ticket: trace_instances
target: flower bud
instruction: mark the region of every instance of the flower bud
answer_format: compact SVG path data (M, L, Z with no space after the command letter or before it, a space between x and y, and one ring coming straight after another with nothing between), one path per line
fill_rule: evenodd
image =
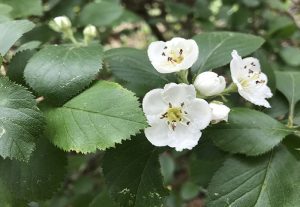
M211 96L219 94L223 92L226 86L225 78L222 76L217 76L219 75L213 72L203 72L196 77L194 84L195 88L198 90L201 95L207 96Z
M230 108L225 105L221 102L211 102L209 105L211 109L212 113L211 123L215 124L219 122L225 120L223 121L228 121L228 115L230 111Z
M49 23L50 27L54 30L58 32L62 32L67 30L71 28L72 25L70 19L66 16L58 16L60 17L55 17L54 20Z
M83 31L84 36L90 38L95 38L97 35L97 30L95 26L93 25L89 25L85 27Z

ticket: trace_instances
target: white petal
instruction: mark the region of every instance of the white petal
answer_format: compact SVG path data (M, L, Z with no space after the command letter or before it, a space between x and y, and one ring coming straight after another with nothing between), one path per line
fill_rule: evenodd
M224 90L226 86L225 78L222 76L218 76L218 74L211 72L207 71L209 72L204 72L198 75L195 80L194 84L195 88L199 91L199 93L205 96L211 96L219 94L224 91Z
M199 49L197 44L194 40L190 39L189 40L185 40L183 47L183 52L184 59L181 63L176 66L181 69L187 69L191 67L197 60L199 55Z
M248 58L244 58L243 61L243 66L242 66L244 69L251 70L254 72L261 72L261 69L260 64L258 59L251 57L246 57Z
M159 121L155 123L150 127L149 127L144 130L146 138L154 145L157 146L166 146L168 145L173 141L172 138L168 136L168 132L170 131L166 123L164 123Z
M232 55L232 59L230 63L231 76L234 83L238 84L238 80L246 78L248 74L248 70L244 69L243 66L244 66L243 59L238 54L236 50L235 50L230 54Z
M224 121L228 121L228 115L230 111L230 108L229 108L223 104L221 103L215 103L213 102L209 104L210 107L212 111L212 116L211 121L212 119L213 123L217 123L224 120Z
M199 130L206 128L209 124L211 120L211 110L208 103L205 100L196 98L192 101L186 106L185 105L184 110L188 113L187 116L191 121L191 127L193 127L195 129L201 129Z
M168 106L169 105L165 102L164 101L162 97L163 91L163 89L153 89L146 94L143 100L142 107L143 105L143 110L150 124L153 122L153 118L162 115L167 110Z
M179 84L172 83L165 85L163 94L162 95L165 102L170 103L174 106L175 106L179 107L182 103L186 103L196 98L196 93L195 89L193 85L188 85L183 83Z
M172 140L173 141L168 144L170 147L174 147L176 150L177 151L181 151L184 149L191 149L196 146L202 134L200 130L195 131L190 128L191 127L186 126L179 124L174 131L170 131L169 134L169 136Z

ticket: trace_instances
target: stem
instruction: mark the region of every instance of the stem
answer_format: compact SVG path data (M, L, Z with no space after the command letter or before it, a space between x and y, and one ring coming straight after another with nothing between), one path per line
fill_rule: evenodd
M288 119L287 127L289 128L293 128L294 122L294 108L292 103L290 106L290 107Z
M188 77L188 70L182 70L178 72L177 73L179 82L189 84Z
M238 89L235 83L232 82L222 93L221 95L227 95L234 92L237 92Z

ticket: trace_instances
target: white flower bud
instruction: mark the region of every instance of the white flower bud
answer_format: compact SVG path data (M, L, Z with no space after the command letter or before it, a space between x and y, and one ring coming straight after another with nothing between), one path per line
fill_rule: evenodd
M211 109L212 113L212 115L211 122L215 124L219 122L225 120L223 121L228 121L228 115L230 111L230 108L225 105L221 102L211 102L209 105Z
M97 36L97 30L95 26L93 25L89 25L85 27L83 31L84 36L86 37L93 38Z
M58 16L60 17L55 17L49 24L52 29L58 32L60 32L70 29L72 25L70 19L66 16Z
M225 78L222 76L217 76L219 75L213 72L203 72L196 77L194 84L195 88L198 90L201 95L207 96L211 96L219 94L223 92L226 86Z

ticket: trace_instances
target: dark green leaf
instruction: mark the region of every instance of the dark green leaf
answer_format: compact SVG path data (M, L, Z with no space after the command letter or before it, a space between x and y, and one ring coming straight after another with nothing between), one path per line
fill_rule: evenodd
M282 124L274 119L263 113L254 110L239 108L231 109L229 117L228 123L221 123L208 128L205 132L205 136L211 138L217 146L226 151L233 153L240 153L252 156L259 155L265 153L269 151L277 145L289 134L293 133L292 130L287 128Z
M213 175L222 165L226 158L227 154L224 152L218 149L213 143L211 139L208 139L204 137L202 138L201 138L199 143L195 149L193 149L194 157L192 157L191 164L190 173L191 177L191 181L205 188L207 187Z
M105 54L105 63L107 67L111 70L114 76L122 80L126 81L125 86L137 93L139 95L143 95L150 90L154 88L162 87L169 82L175 81L173 76L167 76L159 73L154 69L149 60L145 51L140 50L132 48L119 48L108 50Z
M17 159L23 161L28 161L31 154L35 148L35 141L42 131L44 127L44 119L41 113L36 106L36 102L32 94L22 87L11 82L6 78L0 78L0 115L1 113L0 122L0 154L3 158L7 157Z
M285 62L291 66L300 66L300 48L296 47L285 47L281 49L280 52L281 57L283 58Z
M260 37L247 34L228 32L208 32L210 33L205 33L197 35L193 38L197 43L199 47L199 57L196 63L192 67L192 71L197 74L198 73L209 70L228 64L232 60L231 52L236 49L241 56L249 55L256 50L264 43L264 39Z
M34 28L34 24L31 22L27 20L17 20L15 21L11 21L5 22L0 24L0 53L2 56L6 54L7 52L18 39L25 33L29 31Z
M99 71L102 67L102 47L100 46L79 47L69 46L48 46L37 53L31 58L25 69L24 74L26 82L36 91L42 96L54 100L62 102L67 100L81 91L91 83L96 77Z
M33 15L42 15L43 9L41 0L26 0L22 1L18 0L0 0L0 3L4 3L10 5L13 9L11 13L11 15L15 18L25 17Z
M84 152L82 153L95 152L97 148L103 150L115 146L116 143L120 143L122 140L129 139L131 135L134 135L147 126L145 119L141 110L139 107L139 102L132 92L128 91L115 83L104 81L100 81L95 85L69 101L61 107L57 108L49 109L46 116L48 125L46 131L46 133L52 142L59 147L67 151L73 150L77 152Z
M96 197L95 198L91 203L89 206L90 207L101 207L99 206L108 207L118 207L120 206L116 204L110 197L108 193L109 192L104 191L102 192Z
M105 26L110 24L114 21L118 19L121 15L123 11L123 8L117 3L110 2L106 1L100 1L102 2L94 3L90 3L85 6L82 11L80 15L80 21L81 25L94 24L92 25L99 26Z
M248 157L237 156L229 158L225 161L224 165L214 176L208 188L209 196L208 207L215 207L226 206L239 207L295 207L299 205L300 200L298 194L300 187L300 179L299 175L300 167L300 163L290 152L285 146L282 145L264 156L252 158Z
M8 67L7 75L10 79L11 80L20 84L25 84L24 75L24 70L26 65L28 61L36 52L36 50L24 50L24 51L17 53L13 57Z
M163 198L166 194L166 190L163 188L162 179L160 172L160 168L158 160L158 150L148 142L144 136L139 136L130 141L127 141L113 149L106 152L104 159L103 167L105 178L107 182L110 194L123 206L138 207L148 207L161 206Z
M0 160L0 176L3 182L9 191L13 195L19 199L23 199L28 201L39 200L50 198L53 193L57 190L64 178L66 172L65 168L66 164L66 158L64 153L53 146L46 140L41 137L37 145L37 149L32 155L29 162L25 163L18 161L4 160Z

